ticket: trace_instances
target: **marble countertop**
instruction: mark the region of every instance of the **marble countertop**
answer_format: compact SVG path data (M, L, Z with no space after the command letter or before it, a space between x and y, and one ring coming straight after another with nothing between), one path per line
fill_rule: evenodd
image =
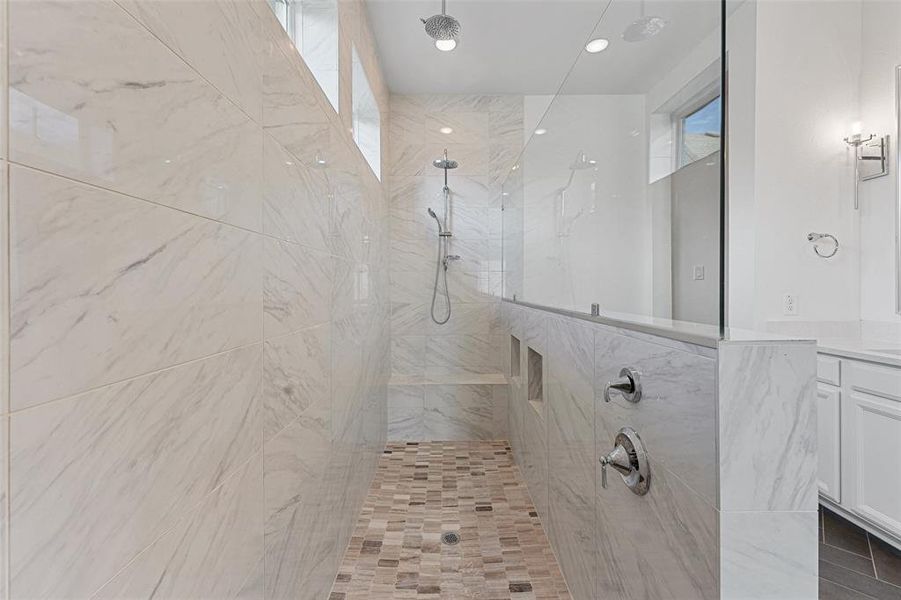
M901 341L884 341L859 339L825 338L817 341L818 349L822 353L886 364L901 367Z

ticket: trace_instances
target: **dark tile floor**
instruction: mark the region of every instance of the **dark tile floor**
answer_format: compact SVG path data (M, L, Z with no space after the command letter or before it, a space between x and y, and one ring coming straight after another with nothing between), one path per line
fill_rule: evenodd
M819 557L820 579L819 600L901 600L901 552L822 506L820 512L820 534Z

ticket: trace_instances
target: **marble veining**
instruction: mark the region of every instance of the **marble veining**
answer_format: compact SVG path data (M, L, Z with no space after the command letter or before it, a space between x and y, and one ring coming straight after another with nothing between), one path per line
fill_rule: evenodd
M10 167L11 211L11 407L18 409L260 340L260 306L261 240L246 231L22 167Z
M724 343L720 346L719 371L720 509L725 510L755 510L768 511L815 510L817 505L817 459L815 383L816 369L816 349L813 343L783 344L779 345Z
M71 2L44 0L10 3L10 19L15 23L10 36L10 156L12 160L138 197L258 231L261 220L260 184L262 131L243 112L156 39L116 3L91 1ZM116 60L108 60L110 49L115 48Z
M322 423L325 430L329 427L331 388L331 355L330 328L327 323L313 328L268 340L264 343L263 362L263 393L264 435L267 439L299 417Z
M639 432L655 462L665 466L715 506L717 499L717 485L716 468L717 460L716 437L717 433L716 362L692 352L621 334L606 327L597 327L595 335L595 392L598 409L603 418L599 420L599 442L604 446L611 443L620 427L627 424ZM618 379L620 369L628 366L638 369L642 375L643 394L640 403L631 403L614 394L611 403L604 402L603 391L606 383Z
M70 597L92 593L148 544L174 524L184 511L204 498L259 447L261 354L258 344L12 415L10 492L11 540L10 573L12 594L19 597Z
M544 357L547 397L548 431L547 437L548 469L549 536L555 548L562 569L575 598L591 598L595 584L595 500L594 381L594 334L590 328L560 319L550 319L548 323L547 352Z
M323 170L308 166L286 151L267 133L263 140L263 230L266 234L323 251L329 250L331 199L326 175Z
M254 120L259 122L261 117L262 97L261 63L265 46L260 19L266 8L263 2L234 0L162 2L151 0L116 0L118 4L131 13L157 37L237 104Z
M283 334L328 322L331 315L332 288L334 277L334 261L330 255L300 246L267 238L264 242L264 263L263 296L264 332L267 337Z
M721 542L721 600L737 600L747 598L758 600L782 600L786 598L816 598L818 583L817 542L818 514L816 510L805 512L721 512L720 530Z
M323 429L318 423L311 427L300 419L266 443L264 450L265 536L265 589L267 598L324 598L336 568L337 519L327 495L322 493L329 462L331 447L328 428Z
M156 541L92 597L97 599L148 598L263 598L251 585L263 548L263 534L258 521L263 509L261 460L257 452L237 473L206 497L197 509Z

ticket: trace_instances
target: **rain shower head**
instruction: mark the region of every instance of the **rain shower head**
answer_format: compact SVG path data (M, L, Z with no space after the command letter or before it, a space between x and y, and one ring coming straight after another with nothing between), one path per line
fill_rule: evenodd
M436 159L433 162L433 166L442 169L446 170L451 169L455 169L459 166L457 161L451 160L448 158L447 149L445 149L442 158Z
M645 11L644 0L642 0L640 6L640 17L626 27L622 34L622 40L629 42L641 42L655 36L667 25L667 21L661 17L657 16L646 16Z
M449 40L457 37L461 28L459 21L453 17L445 14L437 14L430 17L420 19L424 25L426 33L435 40Z
M457 161L451 160L445 157L443 158L435 159L433 162L433 166L442 169L455 169L459 166Z
M446 14L446 0L442 0L442 6L441 13L421 20L424 25L426 33L435 41L435 45L438 50L446 52L451 51L457 46L457 38L460 32L461 28L459 21L453 17Z

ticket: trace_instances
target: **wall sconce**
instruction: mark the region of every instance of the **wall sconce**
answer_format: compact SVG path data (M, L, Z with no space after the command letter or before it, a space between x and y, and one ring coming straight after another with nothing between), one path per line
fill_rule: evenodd
M852 126L852 134L844 138L845 143L854 149L855 154L854 167L854 210L859 209L859 201L858 186L859 182L877 178L888 174L888 164L887 160L889 136L878 136L870 133L866 138L862 134L862 126L860 122L855 122Z

